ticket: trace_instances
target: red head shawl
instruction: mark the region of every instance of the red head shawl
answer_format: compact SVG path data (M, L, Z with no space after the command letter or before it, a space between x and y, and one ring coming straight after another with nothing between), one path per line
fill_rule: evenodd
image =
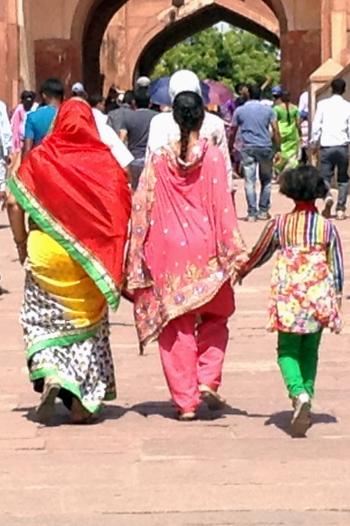
M65 248L73 258L79 262L104 294L112 307L117 307L119 298L119 290L122 283L123 257L131 205L131 199L125 172L115 160L107 147L101 142L90 107L84 101L71 99L63 104L57 116L53 131L42 143L30 153L23 163L18 174L12 177L9 186L19 203L44 232L49 234Z

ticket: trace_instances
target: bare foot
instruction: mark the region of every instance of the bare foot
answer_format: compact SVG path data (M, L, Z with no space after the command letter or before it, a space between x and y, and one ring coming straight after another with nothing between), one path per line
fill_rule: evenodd
M78 399L74 397L72 402L71 413L71 420L73 424L79 425L88 424L92 422L93 421L93 417L92 413L91 413L83 407L81 403Z
M55 400L61 388L60 384L53 378L47 378L44 383L44 387L40 403L36 410L37 421L43 424L48 424L53 416L55 409Z

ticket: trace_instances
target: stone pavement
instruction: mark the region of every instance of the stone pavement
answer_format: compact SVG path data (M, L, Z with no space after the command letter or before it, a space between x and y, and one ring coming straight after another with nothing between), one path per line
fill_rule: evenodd
M291 439L287 432L290 408L275 361L276 336L264 332L271 263L255 272L237 290L237 313L230 322L231 336L222 392L231 404L223 414L211 415L203 408L200 420L193 423L180 423L175 420L155 345L148 347L145 357L139 357L130 305L124 303L117 314L113 315L112 340L117 369L119 397L116 403L109 404L100 423L91 427L76 427L69 425L66 412L60 407L53 427L45 428L35 423L33 410L38 400L27 379L22 339L18 318L22 294L23 273L16 260L4 212L0 217L0 268L3 286L9 290L0 300L0 526L74 526L80 524L87 526L259 526L329 526L350 524L350 415L349 300L344 301L345 329L341 336L325 334L322 347L317 394L314 409L315 424L307 439ZM248 245L254 241L263 225L240 223ZM350 221L339 224L344 244L346 263L350 257ZM288 209L289 203L274 190L274 212ZM244 212L244 196L240 187L238 209L241 216ZM350 293L348 282L345 293Z

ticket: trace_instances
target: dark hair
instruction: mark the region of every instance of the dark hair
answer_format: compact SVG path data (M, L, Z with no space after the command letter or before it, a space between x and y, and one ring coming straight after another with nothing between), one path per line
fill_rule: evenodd
M115 86L112 85L109 89L108 91L107 98L114 98L112 97L116 98L118 96L118 92Z
M286 107L288 124L290 125L291 124L291 120L290 107L291 97L290 93L286 90L283 90L281 98L283 103L285 103Z
M325 198L329 190L329 186L316 168L310 165L307 165L298 167L298 168L285 171L281 176L280 185L280 192L284 195L296 201L313 201L319 198Z
M261 88L257 85L249 85L248 88L249 96L251 100L260 100L261 98Z
M43 95L43 94L51 98L53 98L58 99L62 101L64 97L64 87L62 82L57 78L48 78L42 85L40 90L40 94Z
M88 102L92 108L94 108L99 104L104 102L104 98L102 94L95 93L97 94L90 95L88 98Z
M135 102L137 108L141 109L148 108L150 104L150 97L148 88L143 87L139 87L135 90L134 94L134 98Z
M112 85L109 89L106 99L105 104L105 109L106 113L108 113L120 107L117 101L118 96L118 92L115 86Z
M123 103L125 104L129 104L131 105L134 101L134 92L131 90L127 90L124 95L123 99Z
M20 99L22 102L28 100L34 101L36 97L36 93L33 91L28 90L23 90L20 96Z
M336 78L338 79L334 79L331 84L332 93L335 94L339 95L343 95L346 89L346 82L341 78Z
M205 114L203 100L196 92L184 91L177 95L173 103L173 115L176 122L179 126L181 131L181 147L180 158L184 161L186 161L188 149L190 134L193 131L198 131L202 125Z
M244 85L243 83L237 83L235 86L235 91L237 95L240 95L241 90L243 89Z

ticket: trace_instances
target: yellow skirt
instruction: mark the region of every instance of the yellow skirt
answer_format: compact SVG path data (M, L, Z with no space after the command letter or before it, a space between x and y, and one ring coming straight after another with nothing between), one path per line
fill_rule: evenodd
M55 299L64 311L66 319L70 321L77 329L81 329L93 326L100 322L105 314L107 306L105 298L92 280L78 263L73 260L66 251L58 243L45 233L35 229L30 234L28 240L28 260L27 265L35 281L43 290Z

